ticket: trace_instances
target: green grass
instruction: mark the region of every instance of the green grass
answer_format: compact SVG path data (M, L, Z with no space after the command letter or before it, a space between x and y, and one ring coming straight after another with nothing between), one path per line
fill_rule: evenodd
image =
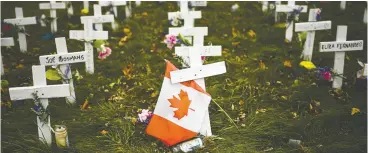
M205 39L205 44L222 45L223 53L222 57L207 57L206 62L226 61L227 73L220 75L206 78L206 88L218 106L212 102L209 108L212 131L219 139L205 138L205 147L194 152L262 152L272 150L268 152L349 153L365 152L367 148L366 117L366 101L367 95L366 82L355 79L356 73L360 68L356 61L358 59L366 63L367 45L364 45L364 51L346 52L345 67L343 93L337 96L330 96L331 82L316 80L314 75L299 66L302 47L295 37L291 44L284 43L285 29L274 27L272 14L262 13L260 4L256 2L237 2L240 6L238 11L232 13L229 8L236 2L209 2L207 7L198 9L202 11L202 19L196 21L196 26L208 26L208 35ZM72 64L72 71L78 70L84 79L73 78L78 102L75 106L67 105L64 98L50 99L51 125L62 124L67 125L70 145L68 152L170 152L169 148L159 141L145 134L145 125L132 123L123 117L137 117L139 109L154 109L162 83L165 66L164 59L168 59L177 66L181 65L173 55L174 51L166 48L162 41L169 28L167 13L179 10L175 2L143 2L140 7L133 7L133 18L124 19L124 8L118 8L120 29L116 31L111 30L110 24L104 24L104 30L109 31L109 45L114 52L107 59L102 61L95 57L95 75L86 74L84 64ZM29 35L27 53L21 53L17 46L10 48L2 48L3 63L7 70L2 79L8 81L10 85L2 87L1 97L2 103L1 152L63 152L53 144L51 148L41 143L37 137L36 115L29 109L33 107L32 100L10 102L8 91L8 87L32 86L32 76L31 65L39 65L38 56L51 54L56 51L54 40L41 40L42 36L50 31L50 27L45 28L38 25L26 26ZM348 25L348 40L367 40L367 28L362 22L366 2L347 2L346 11L339 11L339 2L309 2L308 8L319 7L323 9L322 20L332 20L332 30L316 32L313 61L316 66L326 66L333 67L334 53L318 53L319 42L335 40L337 25ZM65 10L58 10L58 30L57 37L66 37L69 52L81 51L84 47L82 42L68 39L68 30L80 30L84 27L79 23L80 11L83 7L81 2L73 3L75 16L68 20ZM23 7L24 16L49 15L48 11L39 11L37 2L2 2L1 18L15 18L14 7ZM124 37L123 28L130 28L134 36L122 46L118 46L119 39ZM288 139L297 139L302 141L302 147L295 148L287 145ZM313 113L308 106L314 101L320 101L319 113ZM133 67L130 76L123 74L122 69L131 63ZM87 98L91 107L83 112L79 108ZM252 41L246 34L250 29L256 33L256 40ZM292 68L283 67L284 60L291 60ZM350 115L353 107L361 109L361 113ZM6 32L3 37L18 37L15 33ZM307 13L300 15L300 21L307 21ZM268 69L262 70L259 65L261 59ZM48 81L48 84L60 84L60 81ZM260 109L267 109L264 113L256 113ZM281 21L285 21L285 14L281 14ZM234 121L238 129L230 121L228 115ZM108 131L106 135L101 134L102 129ZM238 37L233 37L233 30L237 32ZM15 68L22 63L25 68ZM93 4L98 2L90 2L91 12ZM293 84L295 80L299 81L298 85Z

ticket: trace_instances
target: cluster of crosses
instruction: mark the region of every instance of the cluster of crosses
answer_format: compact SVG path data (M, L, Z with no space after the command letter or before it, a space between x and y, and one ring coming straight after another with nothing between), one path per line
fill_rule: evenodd
M103 30L102 23L112 23L112 28L116 29L114 22L114 18L118 16L117 11L117 6L127 5L126 1L102 1L97 4L93 5L94 11L94 16L81 16L81 22L84 26L84 30L70 30L69 35L69 39L83 40L85 47L83 51L68 53L68 51L65 37L55 38L57 54L51 55L44 55L39 57L40 65L32 65L33 86L25 87L14 87L9 89L10 96L11 100L16 100L33 99L36 94L44 108L47 108L49 98L65 97L68 103L75 103L75 95L70 63L85 63L87 73L94 74L93 47L90 40L108 40L108 32ZM189 68L178 70L171 72L171 79L172 83L176 83L194 80L205 90L205 82L203 78L226 73L225 61L204 65L201 56L221 56L222 46L204 46L204 36L208 35L208 27L194 27L194 19L201 19L201 11L189 10L187 1L180 1L180 12L168 12L169 19L180 14L184 21L183 27L175 27L169 28L169 34L178 35L180 34L189 39L193 46L185 46L175 47L175 54L183 58L185 63L189 63ZM350 51L363 50L363 40L346 41L347 33L347 26L341 25L337 25L337 34L335 42L320 42L319 52L335 52L334 69L338 74L343 74L345 54L346 51ZM317 21L316 16L318 9L310 9L308 22L300 23L295 23L295 32L307 32L307 38L304 46L303 55L304 60L312 61L312 56L314 43L315 31L331 29L332 21ZM15 25L20 29L24 30L26 25L30 25L37 24L36 17L23 17L23 12L22 8L15 7L16 19L5 19L4 22ZM63 84L55 85L47 85L46 78L45 66L58 66L63 74ZM66 3L60 3L52 1L49 3L40 3L40 9L46 9L50 10L50 17L55 18L51 23L51 32L57 32L57 20L56 9L66 9ZM50 116L45 124L37 117L38 133L40 140L45 142L50 145L52 141L50 122ZM294 1L289 1L287 5L281 5L281 2L276 2L275 21L278 19L277 12L291 12L295 9L302 7L301 13L307 13L307 5L297 6ZM212 136L208 110L200 132L204 136ZM26 34L23 32L18 32L18 38L20 51L27 52ZM294 29L294 22L288 22L285 38L291 42ZM1 46L14 46L14 38L1 38ZM101 6L112 6L113 15L102 15ZM342 88L342 78L334 77L333 88ZM200 2L196 1L191 4L193 6L206 6L207 2ZM125 9L127 18L131 15L131 7L129 4ZM263 2L262 10L267 11L268 2ZM2 59L0 57L1 71L2 76L4 74ZM84 1L84 8L89 9L88 1ZM341 2L341 9L345 9L346 2ZM365 9L364 23L366 23L367 13ZM68 8L69 15L73 13L72 9ZM135 5L139 6L141 2L137 1ZM65 58L70 60L60 60Z

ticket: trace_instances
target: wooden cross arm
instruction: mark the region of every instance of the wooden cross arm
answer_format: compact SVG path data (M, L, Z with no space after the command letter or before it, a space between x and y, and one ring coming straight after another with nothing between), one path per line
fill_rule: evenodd
M294 9L300 9L298 8L302 7L304 8L300 11L304 13L307 12L308 6L306 5L297 5L293 6L283 5L276 5L276 12L293 12Z
M28 25L37 24L37 22L36 17L25 17L23 18L8 19L4 19L4 22L9 24L18 25L16 26Z
M61 54L49 55L39 56L40 64L43 65L56 65L63 64L74 63L85 62L87 59L88 58L87 53L86 51L80 51L82 52L66 53Z
M182 27L178 28L169 28L169 34L177 35L180 34L183 36L196 36L194 35L203 36L207 36L208 34L208 27L195 27L187 28Z
M7 38L1 38L1 46L14 46L14 39L11 37Z
M222 52L222 46L189 46L187 47L175 47L175 54L179 56L189 56L189 52L193 51L200 51L200 55L203 56L221 56Z
M62 84L60 85L53 85L39 86L27 87L23 87L9 88L9 92L11 100L17 100L32 99L34 98L32 94L37 92L37 96L40 98L52 98L65 97L70 96L70 93L69 84Z
M92 22L95 23L103 23L114 22L114 16L112 15L102 15L98 16L82 16L81 19L81 23L84 24L86 23L88 19L92 19Z
M171 80L172 84L176 83L203 78L207 77L221 74L226 73L226 69L225 62L223 61L221 62L219 62L205 65L179 70L174 71L170 72Z
M331 29L331 21L320 21L318 22L312 22L296 23L295 26L295 32L309 31L324 30Z
M39 6L40 9L65 9L66 7L65 3L40 3Z
M169 12L168 14L168 18L169 20L176 16L180 15L181 16L184 18L184 16L186 16L190 17L194 19L200 19L201 17L201 11L189 11L188 13L184 13L177 11L179 12Z
M207 5L207 1L190 1L191 6L202 7L208 6Z
M99 5L103 6L107 6L111 5L116 6L126 5L126 1L99 1Z
M85 40L91 40L95 39L100 40L107 40L108 38L108 32L106 31L92 31L91 30L90 35L86 35L89 34L87 31L75 30L71 30L70 29L69 34L70 39Z
M353 41L344 41L326 42L320 42L320 52L335 52L344 51L342 52L348 51L352 51L363 50L364 42L363 40L355 40Z

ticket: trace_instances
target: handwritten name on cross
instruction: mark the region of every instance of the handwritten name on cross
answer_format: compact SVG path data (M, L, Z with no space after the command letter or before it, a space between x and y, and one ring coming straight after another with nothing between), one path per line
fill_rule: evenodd
M61 37L59 38L55 38L56 47L57 51L57 54L40 56L39 58L40 62L41 65L50 66L55 66L59 65L59 66L63 80L62 79L63 84L69 84L70 88L70 96L65 98L67 103L75 104L76 100L76 97L74 89L74 85L71 73L72 73L70 64L73 63L86 62L86 65L91 65L92 68L94 63L88 63L90 60L86 58L93 57L93 55L91 56L87 56L88 52L84 51L69 53L68 52L65 37Z
M92 40L107 40L108 38L108 32L106 31L94 31L93 28L93 21L91 18L87 18L84 22L84 31L78 30L70 30L69 35L70 39L83 40L85 41L85 51L87 52L86 57L86 65L86 69L87 73L93 74L94 72L94 66L93 49Z
M14 46L14 39L11 37L7 38L1 38L1 46L7 47L12 46ZM1 64L0 66L1 70L0 71L1 71L1 75L5 74L4 73L4 69L2 60L1 51L0 52L0 57L1 55L0 61L1 59L0 64Z
M334 42L320 42L320 52L335 52L334 66L334 70L335 70L337 74L339 74L343 75L344 68L345 54L346 51L352 51L363 50L363 40L347 41L346 42L347 32L347 26L341 25L340 24L337 28L337 32L336 41ZM333 88L341 88L343 83L343 81L341 77L337 76L335 76L333 80Z
M4 22L9 24L13 24L13 25L17 26L20 31L18 31L18 38L20 50L22 52L26 52L27 50L27 44L25 30L25 25L33 25L37 24L36 17L23 17L23 9L20 7L16 7L15 10L16 18L14 19L4 19Z
M93 5L94 9L94 16L81 16L81 23L84 24L87 19L92 19L92 23L96 24L95 25L96 30L101 31L103 30L103 26L102 23L106 23L111 22L113 26L114 24L114 16L112 15L102 15L101 10L101 6L96 4Z
M314 45L315 31L320 30L326 30L331 29L331 21L325 21L315 22L317 21L316 16L319 9L310 9L309 12L309 20L307 20L311 22L297 23L295 25L295 32L300 32L307 31L307 35L305 44L304 45L304 49L302 55L305 61L306 60L311 61L312 59L313 49Z
M190 68L174 71L170 73L172 83L185 82L183 81L195 80L205 91L205 83L204 78L207 77L221 74L226 73L226 69L225 62L218 62L212 64L202 65L201 56L221 56L221 46L203 46L204 40L204 36L206 36L208 32L208 27L196 27L194 28L169 28L169 33L175 35L181 34L184 36L193 36L193 46L183 47L175 47L175 53L179 56L183 57L184 62L189 60ZM207 110L205 117L200 133L206 136L210 136L212 135L210 123L209 114Z
M305 5L295 5L295 1L288 1L288 5L276 5L276 13L279 12L291 13L292 12L296 9L297 10L301 9L301 12L299 13L306 13L308 7ZM294 21L292 20L291 22L287 22L286 24L286 28L285 39L290 42L292 41L294 25ZM287 16L287 18L289 18L291 17L289 13Z
M54 18L51 23L51 32L53 33L57 32L57 18L56 9L64 9L66 8L65 3L60 2L58 3L54 1L50 1L50 3L41 3L39 4L39 8L42 10L50 10L50 17L53 18Z
M17 100L34 99L33 95L35 92L40 99L40 102L45 109L47 108L49 103L48 98L57 98L70 96L70 94L69 85L65 84L57 85L47 85L46 81L46 77L45 66L32 66L33 82L34 86L24 87L17 87L9 88L10 99L15 101ZM45 123L38 118L40 117L37 117L38 132L39 138L42 141L46 141L47 145L51 145L52 141L52 139L51 130L49 126L50 124L50 116L48 116L47 121L47 123Z

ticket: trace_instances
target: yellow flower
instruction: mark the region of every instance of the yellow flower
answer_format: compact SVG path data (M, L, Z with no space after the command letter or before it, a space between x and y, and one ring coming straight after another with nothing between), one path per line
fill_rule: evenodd
M239 102L239 105L243 105L244 103L243 99L242 101L241 99Z
M89 10L85 8L81 10L81 14L83 15L87 15L89 12Z
M106 135L108 132L109 131L103 130L100 132L102 135Z
M136 118L132 118L132 120L131 120L134 125L137 121L137 119Z
M267 68L262 60L261 60L259 64L261 69L263 70L267 69Z
M312 62L308 61L302 61L301 63L300 61L300 66L304 66L303 67L309 70L317 68L316 67Z
M143 12L142 15L143 16L148 16L148 13L147 12Z
M252 37L256 37L256 33L252 30L251 30L247 33L248 35L248 36Z
M23 69L24 67L24 65L22 64L20 64L15 67L18 69Z
M291 112L292 115L295 120L298 116L299 115L295 112Z
M360 109L358 108L352 108L351 115L353 115L360 112Z
M124 28L123 31L125 34L128 34L132 31L128 28Z
M289 60L285 60L283 64L284 64L285 67L287 67L291 68L292 66L290 61Z

